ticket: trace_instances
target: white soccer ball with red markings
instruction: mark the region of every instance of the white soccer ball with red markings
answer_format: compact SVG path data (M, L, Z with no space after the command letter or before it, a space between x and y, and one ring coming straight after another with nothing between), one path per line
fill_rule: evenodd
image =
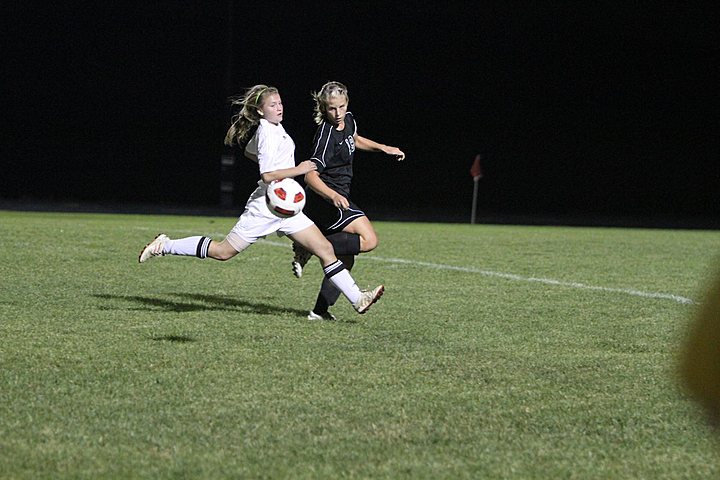
M305 192L302 186L292 178L285 178L285 179L274 181L268 185L266 195L266 203L269 210L275 215L282 218L287 218L295 216L303 210L306 201Z

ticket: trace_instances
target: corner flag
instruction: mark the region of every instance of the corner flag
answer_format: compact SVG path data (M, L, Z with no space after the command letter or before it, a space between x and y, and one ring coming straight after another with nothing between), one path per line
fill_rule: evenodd
M477 154L470 170L470 174L473 178L474 182L482 178L482 173L480 161L481 161L481 155Z

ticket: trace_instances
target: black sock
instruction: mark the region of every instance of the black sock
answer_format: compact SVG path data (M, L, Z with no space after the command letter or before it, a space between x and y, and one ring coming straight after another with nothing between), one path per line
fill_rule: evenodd
M330 306L335 304L341 293L327 278L323 278L320 291L317 297L315 306L312 311L317 314L321 315L327 312ZM355 256L339 256L338 259L342 261L348 271L350 271L354 265Z
M327 238L333 246L336 256L351 255L356 255L360 253L360 236L357 234L345 232L339 232L327 236Z

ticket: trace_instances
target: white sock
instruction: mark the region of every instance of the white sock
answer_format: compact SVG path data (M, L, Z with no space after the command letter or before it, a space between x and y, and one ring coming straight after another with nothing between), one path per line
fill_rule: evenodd
M341 261L337 259L337 261L323 268L325 275L343 294L353 305L358 301L361 295L361 291L352 277Z
M163 249L163 253L172 255L193 256L201 258L206 258L211 240L210 238L202 236L194 236L173 240L166 241Z

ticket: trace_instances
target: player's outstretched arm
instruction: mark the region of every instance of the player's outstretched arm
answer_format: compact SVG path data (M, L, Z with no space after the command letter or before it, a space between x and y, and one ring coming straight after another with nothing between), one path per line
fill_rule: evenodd
M262 182L269 183L274 180L279 180L285 178L291 178L302 175L317 169L317 166L313 161L307 160L294 167L266 172L261 174Z
M398 161L401 161L405 159L405 154L399 148L392 146L384 145L356 134L354 137L356 148L367 151L382 152L389 155L395 156Z

